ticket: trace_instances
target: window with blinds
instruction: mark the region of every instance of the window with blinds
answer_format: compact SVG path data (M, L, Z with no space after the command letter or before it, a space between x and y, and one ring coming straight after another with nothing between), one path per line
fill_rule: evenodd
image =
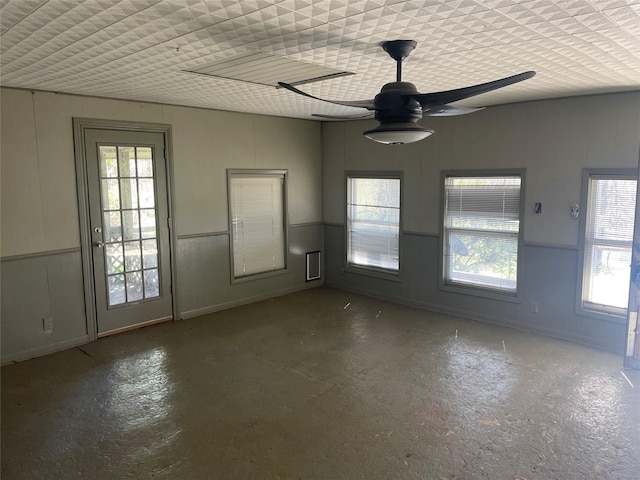
M588 182L587 210L585 219L583 269L582 301L584 309L599 311L605 313L624 315L627 307L629 289L637 184L637 180L633 177L614 175L590 175Z
M397 274L399 270L400 201L400 177L368 177L348 176L347 181L347 262L349 266L363 267L384 272Z
M284 269L286 265L285 180L285 172L279 171L275 173L269 172L262 173L228 172L231 242L234 279Z
M515 295L517 291L517 281L520 231L521 193L521 176L445 176L444 187L443 264L444 284L450 286L462 286Z

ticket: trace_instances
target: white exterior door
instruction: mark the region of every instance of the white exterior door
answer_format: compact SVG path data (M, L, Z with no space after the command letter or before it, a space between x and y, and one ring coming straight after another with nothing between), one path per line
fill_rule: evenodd
M85 153L88 184L89 216L97 333L102 336L131 328L172 318L173 301L171 283L168 208L164 137L162 133L98 129L85 129Z

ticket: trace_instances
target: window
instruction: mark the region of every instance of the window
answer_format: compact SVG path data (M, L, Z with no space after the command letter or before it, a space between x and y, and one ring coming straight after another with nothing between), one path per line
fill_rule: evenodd
M517 285L520 243L521 189L521 175L497 176L456 176L444 174L443 266L443 276L444 286L463 287L516 296Z
M228 171L228 178L233 278L239 278L286 269L286 240L285 187L286 171Z
M397 274L399 270L400 196L400 178L396 176L365 176L348 175L347 181L347 266L362 267L380 272Z
M637 183L636 176L587 173L587 209L583 223L584 235L582 253L582 309L604 314L625 316L627 307L629 288Z

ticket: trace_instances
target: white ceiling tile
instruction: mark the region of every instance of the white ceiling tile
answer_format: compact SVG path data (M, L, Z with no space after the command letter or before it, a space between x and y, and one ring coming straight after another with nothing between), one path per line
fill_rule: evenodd
M23 19L27 17L44 4L48 0L6 0L2 2L2 14L0 17L0 35L5 33L14 26L20 23Z
M373 98L384 83L395 80L395 63L380 47L381 41L401 38L417 40L418 46L405 63L403 79L413 82L424 92L461 87L532 69L539 73L531 80L461 102L470 107L547 97L640 88L640 0L294 0L51 0L3 0L0 7L0 62L3 86L37 89L219 109L306 118L312 113L353 113L353 108L332 105L274 88L178 73L252 51L281 56L329 68L353 71L356 75L304 85L304 90L324 98L345 99Z

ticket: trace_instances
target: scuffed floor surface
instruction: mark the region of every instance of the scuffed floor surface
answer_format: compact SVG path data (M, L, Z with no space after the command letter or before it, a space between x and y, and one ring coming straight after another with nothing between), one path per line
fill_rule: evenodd
M100 340L85 346L2 368L2 479L125 479L129 478L212 479L436 479L587 479L638 480L640 476L640 371L622 371L619 356L552 339L403 306L327 288L318 288L189 320L159 325Z

